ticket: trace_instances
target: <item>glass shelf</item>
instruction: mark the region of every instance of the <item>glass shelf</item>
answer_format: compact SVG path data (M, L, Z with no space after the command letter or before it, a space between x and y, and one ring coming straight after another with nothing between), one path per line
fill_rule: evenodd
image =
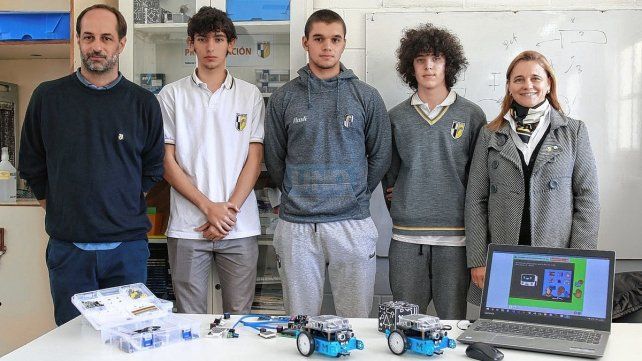
M235 22L234 24L236 28L237 34L247 35L248 34L258 35L263 34L289 34L290 25L290 21L247 21L243 22ZM178 34L185 37L187 33L187 23L152 23L150 24L134 24L134 29L136 33L150 36L168 34Z

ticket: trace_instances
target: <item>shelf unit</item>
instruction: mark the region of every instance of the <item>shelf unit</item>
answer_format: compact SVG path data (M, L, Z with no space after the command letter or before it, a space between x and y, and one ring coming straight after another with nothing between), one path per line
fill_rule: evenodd
M119 67L124 76L136 83L140 83L140 75L147 73L165 73L165 84L175 81L192 73L194 65L186 65L184 52L187 36L187 23L165 23L135 24L133 2L129 0L120 0L119 7L131 29L128 35L128 42L120 58ZM296 0L290 4L291 21L251 21L235 22L237 35L273 35L271 50L274 57L274 62L270 69L288 69L291 77L296 76L296 71L306 63L305 53L299 44L307 17L312 11L312 0ZM281 284L278 275L271 235L262 234L258 239L259 255L255 301L252 312L275 314L284 314L282 300ZM215 267L212 267L211 288L208 311L214 313L222 313L221 291ZM228 66L232 75L251 83L256 83L254 67ZM202 6L213 6L225 11L225 0L192 0L188 6L196 11ZM170 10L175 10L172 6L185 4L185 0L161 0L161 6ZM262 164L262 173L255 189L260 191L268 181L265 166ZM166 243L165 236L153 236L149 239L151 244ZM271 93L261 93L267 99ZM163 201L169 202L168 198Z
M289 34L290 30L290 21L246 21L242 22L234 22L237 34L245 35L266 34ZM134 31L139 34L144 34L148 36L155 35L179 34L184 40L187 35L187 23L153 23L151 24L134 24Z
M134 24L134 2L130 0L119 0L119 8L130 26L127 45L120 56L119 68L125 77L138 83L141 73L166 73L166 83L177 80L191 73L193 67L181 65L182 56L177 55L185 44L187 36L187 23L166 23ZM291 21L246 21L234 22L238 35L275 35L276 49L274 51L287 52L282 63L285 69L289 69L291 77L295 76L298 69L306 64L306 55L300 44L307 16L313 12L313 0L297 0L290 3ZM203 6L212 6L225 11L225 0L190 0L188 5L195 10ZM254 74L235 67L231 69L235 76L254 84ZM161 6L174 11L181 5L187 2L183 0L161 0ZM170 51L166 49L156 49L156 45L171 45L172 43L176 48ZM279 44L283 45L282 51L278 50Z
M49 40L47 41L8 41L0 42L0 60L15 59L70 59L70 40Z

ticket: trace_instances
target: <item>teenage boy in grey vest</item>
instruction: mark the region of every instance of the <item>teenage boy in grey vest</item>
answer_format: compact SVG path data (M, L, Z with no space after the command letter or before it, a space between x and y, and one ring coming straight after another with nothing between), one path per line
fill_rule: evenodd
M345 46L345 23L339 15L329 10L319 10L311 15L306 24L302 42L309 55L309 64L298 71L299 76L272 94L266 116L265 157L267 169L272 179L281 189L280 220L274 234L274 246L277 254L287 314L318 315L321 309L325 273L327 267L337 315L345 317L367 317L371 309L376 268L375 250L378 234L369 212L369 197L389 167L391 150L390 125L384 103L376 90L361 81L339 62Z
M394 299L418 304L424 313L432 299L438 315L441 319L464 319L466 314L466 294L469 282L469 274L466 264L464 221L464 205L469 166L480 129L486 124L485 116L480 107L452 91L458 75L468 64L457 36L428 24L405 32L398 50L397 70L404 82L416 92L389 112L393 135L393 156L390 170L386 176L387 197L392 200L390 212L393 222L393 235L389 252L389 266L390 284Z

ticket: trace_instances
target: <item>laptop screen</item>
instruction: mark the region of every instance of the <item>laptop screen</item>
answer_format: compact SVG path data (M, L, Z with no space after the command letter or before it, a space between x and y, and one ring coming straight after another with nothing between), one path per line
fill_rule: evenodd
M486 274L486 281L481 312L483 318L490 318L606 330L610 330L614 260L614 252L568 249L554 249L516 246L502 246L490 245Z

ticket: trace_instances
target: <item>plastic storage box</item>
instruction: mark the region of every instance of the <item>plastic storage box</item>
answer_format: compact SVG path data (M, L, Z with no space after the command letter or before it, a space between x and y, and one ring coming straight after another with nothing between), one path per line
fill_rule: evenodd
M195 339L200 337L200 322L176 315L171 314L163 318L144 321L106 329L101 332L101 338L104 343L113 345L125 352L130 353L148 349L156 348L175 343Z
M290 20L290 0L227 0L226 5L226 12L232 21L277 21Z
M128 353L159 347L179 342L200 338L200 321L195 321L183 316L171 314L173 303L158 298L142 283L133 284L77 294L72 297L72 302L94 328L101 331L102 342L115 346Z
M70 36L70 16L68 12L37 13L27 12L0 12L0 41L62 40L69 40Z

